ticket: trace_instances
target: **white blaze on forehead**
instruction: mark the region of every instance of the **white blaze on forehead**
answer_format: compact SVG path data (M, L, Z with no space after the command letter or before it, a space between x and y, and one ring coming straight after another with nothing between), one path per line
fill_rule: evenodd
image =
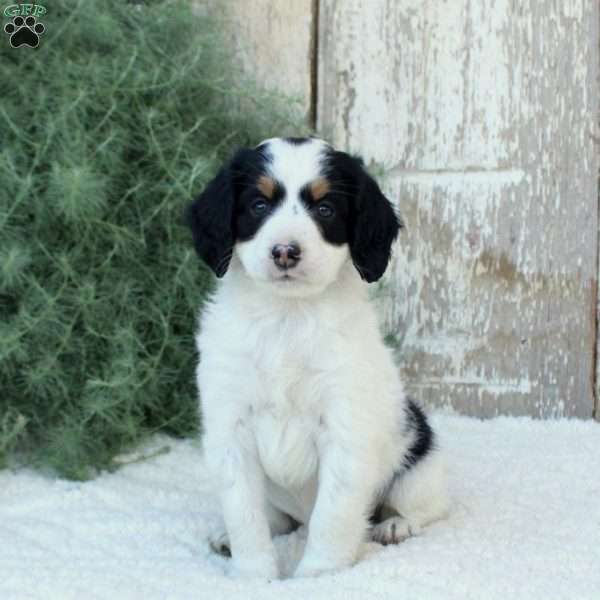
M267 145L268 162L267 167L269 174L276 180L282 183L286 190L286 195L290 198L296 198L302 187L318 178L322 175L322 153L330 146L321 139L312 138L300 144L295 144L280 138L274 138L262 142Z

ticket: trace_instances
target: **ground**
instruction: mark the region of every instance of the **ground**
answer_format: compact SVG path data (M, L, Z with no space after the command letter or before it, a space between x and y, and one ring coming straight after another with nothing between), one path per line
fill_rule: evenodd
M425 529L422 534L394 547L368 544L360 561L350 569L312 579L240 580L228 577L228 560L210 553L206 536L219 520L216 504L203 471L199 444L157 437L139 460L87 483L69 482L26 471L0 473L0 596L1 600L178 599L351 599L355 598L434 599L600 599L600 424L573 420L547 421L507 418L486 421L436 414L433 419L449 459L452 508L449 518ZM290 573L302 550L303 538L296 533L276 540L284 573Z

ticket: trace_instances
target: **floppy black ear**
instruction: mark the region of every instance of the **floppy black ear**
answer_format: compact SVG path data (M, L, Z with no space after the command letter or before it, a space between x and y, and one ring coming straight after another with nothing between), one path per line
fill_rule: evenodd
M403 224L396 214L390 201L384 196L375 180L365 170L361 160L354 158L357 175L357 194L355 200L355 207L356 211L354 236L350 246L351 256L354 264L362 278L369 283L379 280L385 272L391 256L391 247Z
M235 223L236 199L245 187L263 171L265 156L260 149L240 148L228 163L224 165L202 193L186 208L185 221L191 229L194 243L197 253L219 278L224 276L229 266L237 236Z
M191 229L195 248L198 254L211 269L217 277L222 277L226 272L229 264L234 243L233 224L234 196L231 167L229 163L222 167L215 177L209 183L206 188L187 208L185 214L185 221Z

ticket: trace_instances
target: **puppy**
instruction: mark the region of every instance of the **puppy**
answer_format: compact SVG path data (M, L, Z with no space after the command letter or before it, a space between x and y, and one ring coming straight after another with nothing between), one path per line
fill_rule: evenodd
M355 562L362 542L367 538L386 544L402 541L445 513L447 505L443 467L430 425L418 405L406 397L390 350L382 342L374 309L368 301L367 285L383 276L401 222L360 159L348 155L315 138L276 138L237 152L186 211L197 253L221 280L202 314L196 342L201 358L196 372L200 395L205 459L218 484L226 530L212 539L212 545L224 552L230 547L235 574L273 578L278 576L272 536L288 533L297 524L308 525L306 549L294 575L306 576L343 568Z

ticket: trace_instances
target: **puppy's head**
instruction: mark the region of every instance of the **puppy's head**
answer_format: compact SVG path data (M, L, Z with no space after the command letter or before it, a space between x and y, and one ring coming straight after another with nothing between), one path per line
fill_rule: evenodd
M383 275L390 257L391 247L401 225L390 203L364 168L362 160L335 150L324 141L314 138L276 138L265 141L256 148L239 150L188 208L187 216L197 252L219 278L226 273L232 258L239 259L241 266L253 280L287 296L309 295L320 292L336 279L344 262L351 260L360 276L368 282L376 281Z

